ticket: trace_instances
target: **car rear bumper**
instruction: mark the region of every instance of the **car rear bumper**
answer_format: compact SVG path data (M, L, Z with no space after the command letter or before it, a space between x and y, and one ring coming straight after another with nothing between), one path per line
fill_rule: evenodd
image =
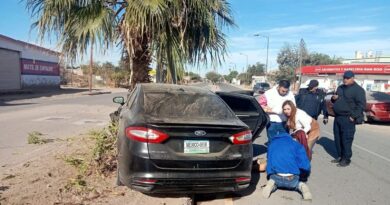
M129 187L135 190L139 191L143 193L205 193L228 192L233 192L241 190L249 187L250 180L241 183L237 183L234 178L219 178L221 179L213 178L202 178L201 180L198 178L174 179L176 178L168 179L157 179L157 181L152 184L150 183L143 183L134 178L131 182Z
M130 160L123 160L119 159L119 169L120 181L125 185L135 190L145 193L203 193L226 192L235 192L247 188L250 182L252 165L252 156L248 158L244 158L239 165L231 169L221 169L199 170L195 168L191 170L187 170L163 169L156 166L151 159L139 157L133 154Z
M386 111L378 112L378 111L374 113L373 112L369 112L367 113L367 117L374 121L385 122L390 122L390 116L389 112L384 112Z

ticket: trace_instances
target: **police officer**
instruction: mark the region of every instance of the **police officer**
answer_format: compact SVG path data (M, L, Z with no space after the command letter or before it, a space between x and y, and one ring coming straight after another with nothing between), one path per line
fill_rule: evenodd
M338 159L332 160L333 163L338 163L338 167L345 167L349 165L351 161L352 153L352 145L356 128L356 124L361 124L363 121L363 112L366 106L366 97L364 89L355 82L354 78L355 74L351 71L346 71L343 76L343 84L338 87L336 91L336 94L332 96L331 101L334 103L333 107L335 114L334 126L333 130L335 139L335 143L338 155Z
M307 88L300 89L298 95L296 95L296 103L298 108L304 111L310 116L316 120L317 120L322 111L323 116L323 122L325 125L328 121L328 113L326 107L325 100L324 100L326 93L320 89L318 89L319 84L318 80L311 80L309 83Z

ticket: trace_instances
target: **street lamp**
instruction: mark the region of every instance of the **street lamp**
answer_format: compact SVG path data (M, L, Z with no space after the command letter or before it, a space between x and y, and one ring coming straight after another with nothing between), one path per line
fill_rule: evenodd
M240 55L246 56L246 69L248 69L248 55L241 53L240 54Z
M269 36L262 35L258 34L254 34L254 36L259 37L263 37L267 39L267 52L266 63L266 67L265 72L267 75L268 67L268 61L269 47Z
M247 69L245 73L246 73L246 79L248 79L248 68L249 70L248 61L248 55L246 54L240 53L240 55L246 56L246 69Z

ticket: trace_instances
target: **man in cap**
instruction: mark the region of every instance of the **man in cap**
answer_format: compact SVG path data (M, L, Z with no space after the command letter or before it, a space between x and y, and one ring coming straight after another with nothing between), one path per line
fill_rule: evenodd
M321 113L322 111L323 117L323 122L325 125L328 121L328 114L324 98L325 98L326 94L323 90L319 89L318 88L319 84L318 80L314 80L316 79L310 81L307 88L304 88L300 89L298 95L295 96L297 107L302 110L303 110L309 115L317 121L318 117Z
M343 167L350 165L352 154L352 145L356 128L356 124L361 124L363 121L363 112L366 106L366 97L364 89L356 83L354 78L355 76L352 71L345 71L343 77L343 84L338 87L336 91L335 95L332 96L331 101L334 103L333 108L335 113L335 117L333 130L334 134L336 148L338 156L336 159L332 160L333 163L338 163L338 165L336 166Z

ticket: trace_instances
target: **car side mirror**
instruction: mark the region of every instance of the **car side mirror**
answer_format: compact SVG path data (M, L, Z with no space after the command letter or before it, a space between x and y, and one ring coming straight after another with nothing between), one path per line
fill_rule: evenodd
M125 104L124 99L124 97L120 96L115 97L113 98L113 102L119 104L124 105Z

